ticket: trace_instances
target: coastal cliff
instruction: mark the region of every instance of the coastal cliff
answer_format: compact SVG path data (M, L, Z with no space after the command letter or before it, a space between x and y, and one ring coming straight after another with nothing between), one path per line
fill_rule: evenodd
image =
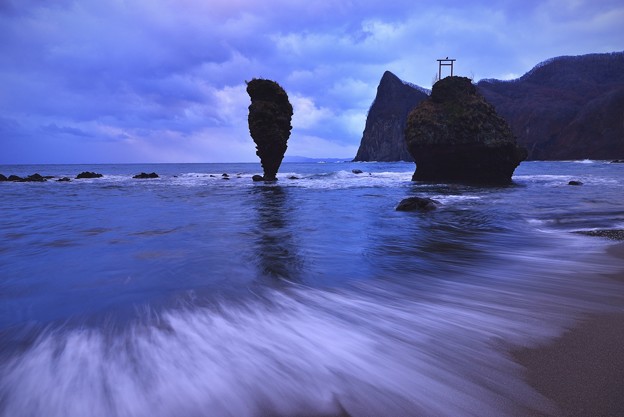
M517 145L511 129L477 90L469 78L453 76L440 80L433 86L431 97L423 101L409 114L405 136L409 151L416 163L416 170L412 180L492 183L506 183L510 181L514 170L522 160L526 159L526 150Z
M508 81L490 79L479 81L476 85L477 89L509 125L518 143L528 149L528 159L537 160L594 159L624 159L624 52L553 58L539 64L520 78ZM384 80L386 73L379 86L377 96L366 121L366 128L355 161L391 161L408 160L395 135L384 132L396 132L405 124L407 112L395 111L401 101L386 93L389 83ZM416 104L424 99L422 92L401 82L405 88L422 94Z
M414 161L407 149L404 134L408 113L419 103L428 97L426 93L402 81L393 73L386 71L383 75L377 90L377 94L373 103L370 108L360 146L353 161Z

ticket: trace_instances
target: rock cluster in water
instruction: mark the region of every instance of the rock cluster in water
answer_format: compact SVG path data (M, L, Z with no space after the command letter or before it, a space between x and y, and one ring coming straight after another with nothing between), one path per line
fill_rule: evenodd
M435 181L447 181L489 183L509 183L514 170L527 155L526 149L518 146L509 126L483 98L468 78L454 76L442 79L433 86L431 96L410 112L405 133L408 149L417 165L412 180Z
M9 177L3 176L5 175L0 174L0 182L44 182L54 177L50 176L43 176L37 173L25 177L21 177L16 175L9 175Z
M252 100L249 109L248 123L251 136L256 144L257 154L260 158L264 174L259 180L274 181L287 147L287 141L290 135L293 109L283 88L274 81L263 79L254 79L247 83L247 92Z

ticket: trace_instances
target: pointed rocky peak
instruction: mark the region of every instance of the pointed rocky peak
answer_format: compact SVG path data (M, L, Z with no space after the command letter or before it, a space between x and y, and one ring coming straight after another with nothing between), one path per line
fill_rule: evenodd
M388 85L395 84L403 85L403 82L396 75L389 71L385 71L380 81L380 86L384 85Z
M385 71L381 79L377 89L377 100L395 100L406 90L411 90L412 88L408 86L400 79L390 71Z
M405 124L408 112L420 102L429 96L416 86L404 82L390 71L385 71L380 81L375 98L369 110L363 135L359 150L355 158L356 161L387 161L412 160L407 150L404 135Z

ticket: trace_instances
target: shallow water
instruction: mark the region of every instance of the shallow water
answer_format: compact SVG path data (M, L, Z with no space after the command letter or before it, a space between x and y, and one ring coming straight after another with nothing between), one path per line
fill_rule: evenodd
M624 165L598 162L524 162L516 171L513 184L504 188L412 183L413 163L283 164L277 184L253 183L250 177L260 171L257 164L195 164L68 166L1 166L1 174L70 176L85 170L101 172L104 178L63 183L0 183L3 205L0 221L0 364L0 416L228 416L348 414L353 416L376 415L493 416L522 415L529 409L552 411L551 405L522 382L522 370L505 353L510 346L530 346L553 339L584 314L622 308L622 285L604 276L623 267L622 261L603 255L608 241L570 233L578 229L624 227ZM406 213L393 210L400 200L413 194L439 200L442 206L432 213ZM142 171L160 173L159 180L133 180L131 176ZM571 179L583 181L583 187L567 186Z

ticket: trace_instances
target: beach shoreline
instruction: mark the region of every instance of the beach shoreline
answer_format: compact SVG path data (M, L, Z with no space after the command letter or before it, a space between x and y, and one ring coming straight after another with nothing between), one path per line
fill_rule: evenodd
M611 417L624 416L624 396L622 392L624 384L624 306L613 312L586 316L560 337L548 344L536 347L518 349L511 352L511 357L525 369L525 381L534 389L553 403L558 410L556 417ZM607 254L620 260L624 260L624 243L618 243L607 247ZM624 262L623 268L618 272L606 276L624 283Z

